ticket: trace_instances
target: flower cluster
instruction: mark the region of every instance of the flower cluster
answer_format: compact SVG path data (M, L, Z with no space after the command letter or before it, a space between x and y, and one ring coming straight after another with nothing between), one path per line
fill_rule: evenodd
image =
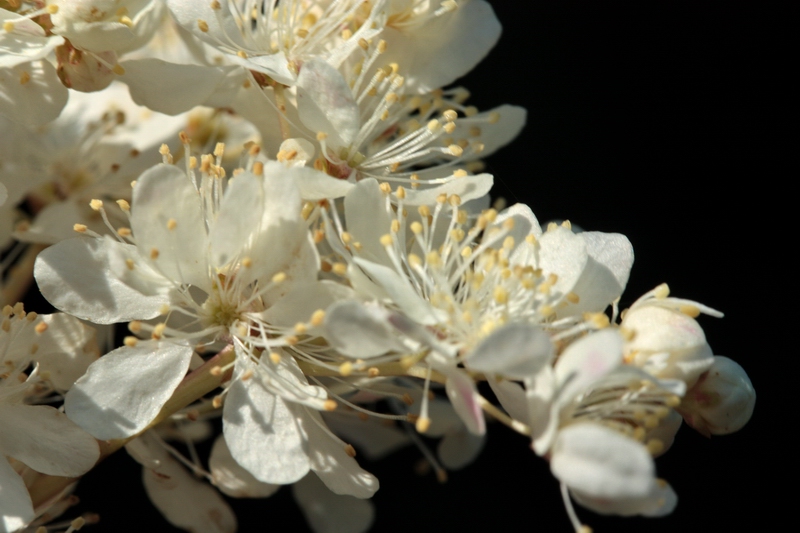
M467 104L468 90L448 86L482 60L498 39L501 27L485 0L10 0L0 2L0 109L4 138L0 151L0 227L3 311L0 350L0 532L37 528L68 509L76 480L103 458L123 447L143 466L145 490L169 523L189 531L233 532L237 521L224 497L267 497L288 484L313 530L359 532L370 528L378 479L359 465L355 452L377 459L406 444L416 445L441 477L476 460L485 442L488 420L497 420L529 438L532 452L548 461L576 533L586 531L571 502L604 514L659 516L672 512L678 498L668 483L656 476L654 458L669 449L682 420L706 436L740 430L752 414L756 394L743 368L728 358L714 355L697 320L700 315L722 316L704 304L671 296L667 285L656 287L620 313L618 306L633 264L633 247L623 234L576 230L569 222L540 224L528 206L491 204L492 177L480 161L514 139L525 123L525 110L508 104L483 112ZM34 280L43 296L62 313L39 317L16 304ZM199 457L194 443L213 437L215 418L222 422L208 458ZM87 521L81 516L64 527L71 533ZM436 455L428 449L427 438L440 440ZM78 318L98 326L103 338Z

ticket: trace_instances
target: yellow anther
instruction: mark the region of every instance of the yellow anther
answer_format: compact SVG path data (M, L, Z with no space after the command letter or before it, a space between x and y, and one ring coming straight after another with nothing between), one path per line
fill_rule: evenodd
M416 420L415 428L418 432L423 434L427 432L430 427L431 423L430 419L426 417L421 417Z
M332 271L336 274L340 276L344 276L347 272L347 268L346 264L338 262L332 265Z
M421 258L417 255L409 252L408 256L408 260L409 264L412 268L416 268L421 266L422 262Z
M209 27L206 21L203 20L198 18L197 25L200 31L204 32L204 33L209 31Z
M377 48L376 48L378 53L380 54L385 53L387 46L387 44L385 40L381 39L378 43Z
M372 367L368 368L367 373L369 377L376 377L380 374L380 370L376 367Z
M133 28L134 24L132 20L129 16L123 16L118 19L118 22L128 27L129 28Z
M465 233L463 229L459 228L454 228L450 233L450 237L453 241L457 243L464 239L465 235Z
M331 399L326 399L323 405L323 409L326 411L333 411L337 409L338 405L335 401Z
M150 250L150 258L154 260L156 260L159 256L159 250L155 247Z
M341 33L341 37L344 41L348 40L352 37L353 33L350 29L343 29Z
M142 327L142 323L139 321L132 321L128 324L128 328L131 332L136 333L140 332Z
M323 309L319 309L313 312L310 319L311 325L316 327L321 326L325 318L325 312Z
M354 447L350 444L346 444L344 448L346 453L349 457L355 457L356 455L356 451Z
M285 281L287 277L285 273L283 272L279 272L272 276L272 283L279 284Z
M426 205L422 205L418 207L418 212L421 216L425 218L429 218L431 215L430 208Z
M212 404L213 408L218 409L222 407L223 401L223 396L219 395L216 395L212 400Z
M86 225L77 223L73 225L73 230L76 232L81 233L85 233L88 229Z
M5 21L3 24L3 30L9 33L13 31L14 29L14 23L10 21Z
M493 289L493 296L496 303L501 304L505 304L508 302L508 298L509 294L507 290L502 287L498 286Z
M252 265L252 259L249 257L244 257L241 261L241 265L246 268L250 268Z
M75 530L75 531L79 530L86 524L86 520L82 517L76 517L70 524L71 528Z
M391 194L392 190L391 191L391 187L387 182L386 184L385 182L380 184L379 188L383 194L387 194L385 195Z
M451 122L449 122L445 124L443 128L446 133L451 134L452 134L456 127L455 123Z
M218 377L222 375L223 371L221 367L222 366L216 365L209 370L209 374L215 377Z
M513 237L509 235L510 236L506 236L503 242L503 248L507 250L512 250L515 244L515 241Z
M572 226L570 221L568 220L564 220L563 222L562 220L561 226L567 229L570 229L571 231Z
M352 363L348 362L343 362L339 367L339 372L343 377L347 377L348 376L352 373L353 369L353 367Z
M112 68L112 72L117 75L121 76L125 74L125 70L121 65L117 64Z
M682 313L690 317L695 318L700 315L700 310L697 306L685 304L684 305L680 305L679 310Z
M123 199L120 199L116 201L116 202L120 208L122 210L126 212L130 212L130 205L127 201Z
M44 322L40 322L40 323L36 325L34 329L36 333L41 334L48 329L48 324Z
M439 129L441 125L439 121L436 119L432 119L427 123L427 127L430 132L435 132Z
M460 253L461 256L466 259L472 255L472 250L471 248L467 246L462 249Z
M123 341L125 346L132 348L136 346L138 342L138 338L137 338L133 336L126 336Z
M294 331L299 335L304 335L307 331L307 325L301 322L299 322L294 325Z
M417 221L415 221L410 224L410 228L413 233L417 235L421 234L423 230L422 224L421 224Z
M665 282L654 289L654 294L657 299L663 299L669 296L670 292L668 285Z
M573 292L571 292L565 295L566 300L570 302L570 303L577 304L579 303L580 299L579 295Z
M98 199L92 199L89 204L92 209L96 211L100 211L103 207L103 201Z
M398 186L395 192L396 195L398 199L405 199L406 197L406 191L404 187L400 186Z
M462 156L463 152L463 148L459 146L456 144L452 144L448 146L448 152L452 155L456 157Z
M152 339L156 340L160 340L163 336L164 332L166 328L166 324L164 323L158 323L154 328L151 334Z
M367 40L363 38L360 38L358 41L358 46L364 50L366 50L369 48L369 44Z
M217 10L221 9L221 5L219 1L217 0L212 0L211 4L210 5L213 10Z
M392 233L398 233L400 229L400 223L397 219L393 219L391 223L391 229Z
M501 118L499 113L498 112L489 113L488 122L492 124L496 124L500 119Z
M132 233L131 229L126 227L121 227L117 229L117 234L122 237L129 237L133 234Z
M171 219L168 219L166 226L168 230L173 230L175 229L177 225L177 221L173 218L169 218Z
M252 369L247 369L246 371L241 374L240 378L242 381L246 381L250 379L253 375L254 373Z

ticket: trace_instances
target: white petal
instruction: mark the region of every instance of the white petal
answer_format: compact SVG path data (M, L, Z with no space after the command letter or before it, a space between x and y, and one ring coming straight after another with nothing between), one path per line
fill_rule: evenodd
M346 195L355 185L345 180L334 178L328 175L310 168L305 168L298 168L299 172L294 173L293 176L300 190L301 196L304 200L313 201L338 198Z
M460 2L456 11L432 17L423 25L413 25L411 30L401 32L388 26L383 35L388 43L386 54L381 60L387 62L397 62L408 71L406 84L409 89L420 93L430 91L449 84L472 69L489 51L496 44L501 32L501 26L489 4L482 0L475 0L468 2ZM440 2L429 2L431 10L439 8Z
M234 460L223 436L219 436L214 443L209 460L209 466L212 476L212 483L226 495L237 498L265 498L271 496L279 489L280 485L270 484L259 481Z
M403 347L397 340L397 333L390 327L386 317L386 311L376 305L363 304L354 300L348 300L335 303L326 311L325 322L325 338L338 350L351 357L366 358L382 355L393 350L402 351Z
M221 103L216 100L232 101L236 94L230 87L239 87L245 74L239 66L211 67L170 63L157 59L147 59L121 61L121 65L125 70L125 74L119 78L128 85L133 100L137 103L158 112L173 115L187 111L193 107L209 103ZM158 84L151 81L158 80Z
M474 139L483 145L483 149L475 155L468 156L468 159L485 158L511 142L519 135L526 123L527 113L524 108L506 104L480 113L472 117L455 120L456 128L453 134L455 138L471 138L470 129L477 125L480 129L480 136Z
M162 306L170 301L165 295L146 296L124 283L113 274L109 261L108 247L115 247L136 253L132 246L108 240L89 238L79 238L62 241L40 252L35 264L34 273L40 290L45 298L57 308L78 317L100 324L107 324L138 319L150 319L160 315Z
M477 398L478 393L474 383L470 377L462 370L453 368L445 371L447 378L445 386L448 397L456 412L467 427L468 430L475 435L482 435L486 432L485 419Z
M371 501L332 493L315 475L308 475L291 487L293 494L305 517L314 533L365 533L372 524L374 517L374 507Z
M35 516L30 496L23 480L14 470L5 458L0 453L0 533L10 533L20 529L33 520Z
M167 0L167 6L179 24L196 36L214 46L218 46L219 42L229 43L235 48L242 49L247 48L232 12L227 3L223 3L222 9L216 10L211 8L211 2L199 2L195 0ZM198 25L198 20L203 20L207 26L207 31L201 30Z
M282 484L292 483L303 477L310 469L310 463L306 447L306 435L295 414L283 399L267 392L257 380L251 379L247 381L237 380L229 387L223 412L223 427L225 438L234 459L257 479L265 483Z
M545 275L556 274L558 278L552 289L565 296L570 292L578 281L589 259L585 241L569 229L559 226L542 234L539 239L540 246L538 267L542 269Z
M347 231L352 235L355 242L361 243L359 256L370 261L379 263L385 266L391 266L392 262L380 241L381 237L390 231L390 217L387 211L386 198L375 179L370 178L361 181L351 189L345 197L344 202L345 218Z
M186 374L193 350L187 346L165 342L158 343L140 342L135 348L121 347L102 357L90 366L86 374L78 380L65 397L66 414L81 427L100 440L125 438L139 433L154 419Z
M0 36L0 68L8 68L45 58L57 47L64 43L64 38L56 35L46 36L43 28L31 20L22 17L18 14L0 8L0 23L12 22L14 26L11 32L4 31Z
M523 379L534 375L551 362L555 354L555 349L548 334L538 327L523 323L512 323L493 332L480 343L466 358L467 366L471 369L490 374L498 374L511 379Z
M561 356L555 366L555 373L557 381L562 388L559 392L559 401L563 403L568 401L622 363L622 339L618 331L611 329L605 329L591 334L576 341L567 348Z
M308 322L313 312L319 309L326 309L335 302L347 298L354 298L354 292L348 287L332 281L324 280L295 285L290 292L275 302L265 311L258 316L267 323L278 326L292 327L299 322ZM311 331L317 328L311 328Z
M361 126L358 105L353 98L352 92L348 84L336 69L323 60L315 58L303 63L297 79L297 106L302 123L313 132L323 132L328 134L331 145L335 147L347 147L355 138Z
M0 68L0 113L15 121L31 127L43 125L57 118L59 114L66 104L68 97L68 91L58 78L55 68L45 59L7 68Z
M669 484L660 480L654 480L650 493L643 497L612 500L605 498L592 498L579 491L572 490L572 495L578 503L600 514L611 514L623 516L643 515L649 517L660 517L671 513L677 505L677 495Z
M360 468L356 460L347 454L343 442L334 438L321 427L325 424L318 411L299 406L296 411L303 419L303 423L308 433L309 456L311 461L311 468L332 493L360 498L370 498L380 488L376 477Z
M167 455L162 459L156 471L148 468L143 469L143 481L146 492L155 506L170 523L179 528L196 533L234 533L237 528L236 519L232 510L215 489L188 473L177 461Z
M264 200L264 192L262 186L262 179L248 172L244 172L228 182L228 187L222 200L215 223L211 227L209 238L211 249L211 257L212 265L218 268L224 267L234 260L241 259L239 255L244 252L252 235L257 231L262 216Z
M459 470L471 464L477 457L484 447L486 440L486 435L475 435L465 429L447 434L441 439L437 448L437 452L443 466L449 470Z
M410 189L406 191L406 196L404 203L409 206L430 205L435 205L437 197L442 194L453 195L458 195L464 203L465 202L482 197L488 193L493 184L493 176L489 174L479 174L454 178L441 185L425 189L420 188L419 190ZM424 181L419 182L424 185Z
M209 292L211 291L207 264L208 242L200 195L183 170L175 166L160 164L145 172L137 181L133 191L131 226L140 255L153 257L152 251L157 250L157 258L152 261L166 277L180 283L195 285Z
M580 423L565 428L561 430L554 444L550 466L554 476L571 488L592 497L610 499L639 498L647 496L650 492L654 481L655 468L652 458L643 445L614 431L601 425L590 423Z
M406 432L393 425L386 425L383 420L373 417L363 420L351 414L343 413L339 411L323 413L323 418L329 427L338 435L358 449L359 454L372 461L380 459L393 452L411 443L410 439Z
M48 329L38 337L38 349L35 355L35 359L41 366L41 370L49 373L49 379L59 390L68 390L75 381L85 373L89 365L95 361L99 355L96 343L96 333L94 329L87 326L75 318L63 313L54 314L41 316L43 322L47 323Z
M506 380L496 381L490 378L488 382L491 388L504 410L514 419L520 421L525 422L529 419L528 402L523 388L518 383Z
M62 413L51 406L7 405L0 407L0 427L5 428L0 436L0 453L13 457L40 473L57 476L74 477L82 475L94 466L100 456L97 441L71 421Z
M580 278L571 290L581 298L576 304L568 304L563 310L559 310L559 316L575 315L585 312L601 312L617 298L622 294L627 283L634 258L633 249L626 236L619 234L610 234L598 232L582 232L577 235L584 240L589 259Z

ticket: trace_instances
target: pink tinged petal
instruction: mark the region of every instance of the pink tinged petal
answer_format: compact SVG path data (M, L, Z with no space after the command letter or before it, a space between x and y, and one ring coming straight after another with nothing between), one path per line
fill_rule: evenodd
M655 469L653 459L643 445L614 431L601 425L590 423L579 423L562 429L554 443L550 465L553 475L573 490L579 491L590 497L617 500L632 498L643 498L650 494L653 485Z
M315 58L303 63L297 78L297 105L300 118L304 125L314 132L324 132L329 136L328 141L334 148L347 147L354 140L361 126L358 104L354 100L351 88L339 72L332 66L323 60Z
M234 460L223 436L219 436L214 443L209 460L209 466L212 476L212 482L222 493L235 498L266 498L275 493L282 486L262 482L257 479Z
M56 409L48 406L8 405L0 407L0 427L6 428L0 435L0 454L11 456L40 473L57 476L74 477L82 475L94 466L99 457L99 449L97 441Z
M478 402L478 393L474 383L470 377L463 370L452 368L443 372L447 375L445 387L447 395L454 409L464 423L469 431L475 435L483 435L486 430L483 412Z
M458 470L463 468L474 462L477 457L484 447L486 440L485 435L475 435L463 429L459 430L446 434L440 441L437 448L437 452L443 466L449 470Z
M28 491L22 479L14 470L0 452L0 533L8 533L19 530L35 518L33 507Z
M150 319L160 315L162 306L170 301L163 295L146 296L120 280L112 271L109 257L111 253L135 252L132 246L109 240L89 238L78 238L62 241L46 249L37 257L34 272L40 291L52 305L77 317L101 324L109 324L137 319Z
M140 255L153 257L153 250L157 250L157 257L151 260L167 278L183 283L194 285L211 292L207 260L208 252L208 241L200 194L182 169L174 166L160 164L145 172L137 181L133 191L131 226Z
M629 498L614 500L603 498L593 498L577 490L572 490L571 493L576 502L600 514L627 516L641 515L648 517L660 517L671 513L677 505L677 495L669 484L661 480L653 480L650 491L646 496L639 498Z
M555 349L548 334L538 327L522 323L512 323L493 332L480 343L465 359L465 364L471 369L490 374L497 374L510 379L523 379L534 376L545 366L550 364L555 354Z
M146 58L120 62L126 73L119 78L128 85L132 99L137 103L155 111L169 115L175 115L187 111L193 107L213 102L219 104L233 100L244 79L244 73L239 66L211 67L171 63L157 59ZM152 82L157 79L158 83Z
M566 403L622 363L622 339L618 331L611 329L598 331L580 339L569 346L561 356L555 366L555 375L560 388L559 393L559 403Z
M390 326L387 320L387 312L382 308L376 305L369 305L353 300L347 300L333 304L326 312L324 327L325 331L324 335L334 348L351 357L368 358L382 355L393 350L403 350L403 346L397 341L397 334Z
M316 533L365 533L370 527L374 520L374 507L371 501L333 493L314 475L309 475L292 486L292 492L311 529Z
M306 450L307 437L294 412L283 399L267 392L257 380L251 379L247 381L235 380L228 390L223 412L223 427L225 438L234 459L257 479L262 482L276 484L286 484L293 483L303 477L310 470L310 461Z
M443 184L429 188L411 189L407 190L404 204L411 206L428 205L436 205L436 198L442 194L451 195L457 195L465 202L480 198L487 194L493 185L493 176L489 174L478 174L459 177L450 180ZM422 185L426 182L421 181Z
M601 312L622 294L627 283L634 258L632 246L625 235L594 232L582 232L577 235L584 240L589 257L584 270L572 290L581 299L576 303L570 303L563 311L559 309L559 316L576 315L586 312Z
M298 406L294 410L300 417L308 435L308 443L311 468L328 489L336 494L351 496L362 499L372 497L379 487L379 483L376 477L360 468L356 460L346 452L346 444L331 435L322 428L326 425L318 411Z
M76 382L65 397L66 414L85 430L101 440L126 438L141 432L156 416L185 376L193 353L192 348L181 344L140 342L135 348L121 347L102 357L90 366L86 374Z
M687 393L680 406L680 410L688 424L706 436L728 434L739 430L748 422L753 413L756 397L751 381L742 367L731 359L721 356L715 356L711 367Z
M161 459L157 470L147 468L143 469L143 483L148 496L155 506L171 524L182 529L196 533L234 533L237 528L236 518L232 510L216 490L187 472L185 468L170 456L166 455Z
M47 60L39 60L6 68L0 68L0 114L4 115L15 121L30 127L41 126L56 119L68 100L68 91L58 78L56 70Z

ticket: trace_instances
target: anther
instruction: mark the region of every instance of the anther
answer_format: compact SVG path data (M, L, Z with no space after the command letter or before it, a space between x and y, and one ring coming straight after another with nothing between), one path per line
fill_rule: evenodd
M128 325L128 329L133 333L138 333L140 332L142 327L142 323L137 320L133 320L135 321L131 321Z
M223 397L220 395L216 395L212 400L212 404L213 408L218 409L222 406L223 402Z
M323 409L326 411L332 411L336 410L338 406L337 402L331 399L327 399L323 404Z
M222 375L222 370L221 366L217 365L214 365L209 371L210 375L215 376L213 377L218 377Z
M206 21L203 20L198 18L197 25L200 30L201 31L205 33L209 31L209 27Z
M285 273L283 272L279 272L272 276L272 282L276 284L279 284L285 281L287 277Z
M86 225L77 223L73 225L73 230L76 232L81 233L85 233L88 229Z
M159 256L159 250L155 247L150 250L150 258L154 260L158 258Z
M325 318L325 311L322 309L318 309L312 313L310 321L311 325L316 327L321 326Z
M123 199L120 199L116 201L116 202L120 208L122 210L126 212L130 212L130 205L127 201Z
M345 449L346 454L350 457L355 457L356 455L356 451L354 447L350 444L346 444L344 449Z
M163 336L163 334L166 328L166 324L164 323L158 323L154 328L151 334L151 338L155 340L160 340Z
M339 367L339 372L343 377L347 377L348 376L352 373L353 369L353 367L352 363L348 362L343 362Z
M48 324L44 322L40 322L40 323L36 325L34 329L37 334L41 334L48 329Z
M138 343L138 338L137 338L133 336L126 336L123 341L124 345L130 348L131 348L135 347Z
M423 434L427 432L430 427L431 423L430 419L426 417L420 417L416 420L415 427L418 432Z
M103 201L98 199L92 199L89 204L92 209L96 211L100 211L103 207Z
M173 230L175 229L177 225L177 221L173 218L170 218L167 222L166 226L168 230Z

